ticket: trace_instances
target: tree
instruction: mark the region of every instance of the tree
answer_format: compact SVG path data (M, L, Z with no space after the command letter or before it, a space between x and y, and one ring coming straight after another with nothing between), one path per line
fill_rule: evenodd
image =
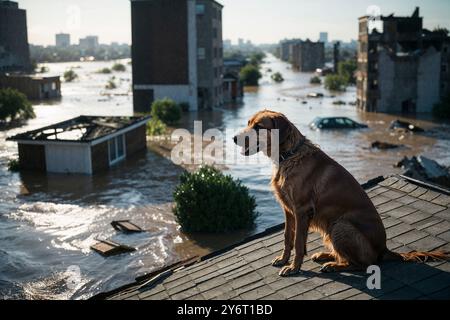
M251 64L247 65L241 69L240 74L240 78L242 82L243 82L245 86L258 86L258 84L259 80L262 76L258 68L258 67L255 66Z
M281 73L279 72L275 72L277 73L272 74L271 79L276 82L279 83L283 82L284 80L284 79Z
M345 91L347 82L346 81L342 76L335 74L330 74L326 76L325 81L325 88L329 90L336 91Z
M122 72L126 71L126 69L125 65L124 65L120 63L116 63L112 66L112 70L118 72Z
M322 81L321 81L320 77L316 76L315 76L311 78L310 81L311 84L321 84Z
M262 52L256 52L258 53L254 53L250 56L249 61L250 64L257 67L262 63L266 55Z
M14 89L7 88L5 89L0 89L0 120L4 121L27 120L33 118L35 118L35 114L32 105L24 94Z
M103 68L97 71L97 73L104 74L111 74L111 69L104 67L106 68Z
M347 60L339 62L338 67L338 74L345 80L346 84L356 84L356 79L354 75L357 69L357 64L356 60L352 59Z
M110 90L116 89L117 87L117 85L115 81L115 77L114 76L110 78L105 86L105 89Z
M176 102L171 99L166 98L164 99L154 101L151 107L151 116L156 119L160 120L166 124L171 125L176 125L181 118L181 108Z
M63 76L65 81L67 82L71 82L78 78L78 75L71 69L66 71L65 71Z

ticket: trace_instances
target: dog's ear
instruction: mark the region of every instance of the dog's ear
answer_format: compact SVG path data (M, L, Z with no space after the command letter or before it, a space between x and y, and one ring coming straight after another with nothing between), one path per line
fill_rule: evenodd
M274 129L278 129L279 131L279 142L282 143L287 139L289 132L290 127L290 123L285 117L281 116L277 116L277 117L272 118L273 126Z

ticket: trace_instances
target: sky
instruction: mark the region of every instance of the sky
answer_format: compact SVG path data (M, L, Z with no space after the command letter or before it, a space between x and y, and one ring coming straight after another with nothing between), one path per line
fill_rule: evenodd
M450 29L450 0L299 0L218 0L224 5L223 16L223 33L224 39L231 39L235 44L238 38L248 39L257 44L264 43L274 43L285 38L299 38L317 40L320 32L324 31L329 33L329 39L347 41L357 38L358 23L357 18L366 14L369 7L376 6L383 15L394 13L401 16L411 15L415 7L419 5L424 21L424 27L431 29L437 26L445 27ZM98 35L101 43L109 43L114 42L131 43L131 12L129 0L16 0L20 7L27 10L29 42L33 44L46 45L54 44L54 34L60 32L71 33L73 42L78 43L78 39L87 35Z

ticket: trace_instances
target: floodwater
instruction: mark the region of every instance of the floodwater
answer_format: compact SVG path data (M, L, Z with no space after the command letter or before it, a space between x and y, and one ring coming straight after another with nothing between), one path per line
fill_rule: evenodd
M5 141L6 137L80 115L132 115L132 98L129 94L131 83L130 65L127 72L108 75L95 73L99 69L112 66L113 62L68 63L48 64L50 74L61 74L71 66L80 77L76 82L62 84L63 98L59 101L35 106L37 117L21 127L0 132L0 218L0 298L53 299L83 299L133 281L135 277L193 255L201 255L241 239L247 235L258 232L283 221L283 215L269 189L271 165L265 158L257 163L246 163L238 156L238 163L227 164L228 172L243 181L257 199L259 216L254 230L223 236L189 236L182 234L171 212L172 191L182 170L167 159L150 151L118 165L108 172L94 177L22 173L12 173L7 170L7 161L17 155L16 143ZM213 111L185 115L182 126L192 129L194 120L203 119L203 129L213 128L237 130L245 126L249 117L260 109L267 108L285 113L303 133L344 166L362 183L377 176L400 172L392 166L404 156L423 154L445 165L450 165L450 125L426 120L408 119L430 131L427 135L393 134L388 131L388 125L396 116L357 112L353 106L336 106L331 103L336 100L351 102L356 100L355 88L334 97L320 86L310 87L309 82L311 75L292 72L286 64L270 56L262 68L281 72L287 81L277 85L270 81L270 73L266 72L259 88L246 94L243 104ZM317 116L346 116L369 125L369 129L339 132L311 131L307 124ZM89 249L96 239L110 239L138 248L135 252L105 259ZM121 235L116 233L110 225L111 220L130 219L148 231L137 235ZM369 145L376 140L405 145L399 150L383 151L370 150ZM118 88L111 91L103 89L110 76L115 76ZM324 99L305 99L308 92L324 92ZM228 144L227 152L234 148Z

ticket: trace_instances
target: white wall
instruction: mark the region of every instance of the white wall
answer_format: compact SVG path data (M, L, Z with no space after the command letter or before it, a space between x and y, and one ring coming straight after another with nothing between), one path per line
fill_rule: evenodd
M89 145L64 145L60 144L54 145L45 145L45 148L47 172L56 173L71 173L92 174L91 155L91 150Z
M154 94L154 99L156 100L165 98L169 98L173 100L178 103L189 102L192 111L197 109L197 88L193 89L188 85L146 85L144 88L153 90Z

